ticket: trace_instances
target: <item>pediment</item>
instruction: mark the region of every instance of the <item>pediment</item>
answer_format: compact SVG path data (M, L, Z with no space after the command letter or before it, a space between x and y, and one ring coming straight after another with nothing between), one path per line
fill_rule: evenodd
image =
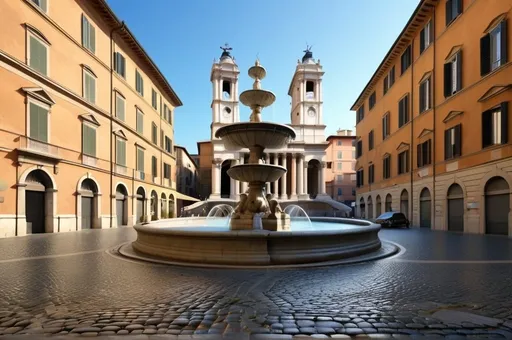
M427 129L423 129L420 134L419 134L417 138L422 138L432 133L433 131L434 130Z
M423 82L427 79L432 75L432 71L428 71L424 73L424 74L418 83L422 83Z
M387 158L391 156L389 153L385 153L383 156L383 158Z
M86 70L92 75L96 78L97 78L97 76L94 72L91 67L85 64L81 64L82 68Z
M28 23L23 24L25 25L26 29L30 31L30 32L38 37L42 40L47 44L51 46L51 44L44 34L39 30L35 27Z
M137 142L133 143L136 145L134 146L141 148L141 149L146 150L145 146L144 146L141 144Z
M20 89L27 95L33 98L43 102L51 106L57 103L52 99L52 98L48 92L43 89L39 87L24 87Z
M483 33L486 34L490 32L495 26L507 17L507 12L504 12L494 18L489 24L486 28Z
M445 61L447 61L451 59L454 56L462 49L462 45L455 45L457 46L453 46L451 50L449 52L445 59Z
M114 130L113 133L118 137L122 139L127 140L127 138L124 132L122 131L124 130L119 129L118 130Z
M89 122L97 126L100 126L100 124L93 114L83 114L79 116L80 118L81 119Z
M512 84L503 84L501 85L497 85L493 86L490 88L479 98L478 102L483 102L506 91L511 88L512 88Z
M409 143L401 142L398 146L396 150L400 151L409 149L410 145Z
M450 111L445 118L444 117L443 123L446 123L451 120L458 116L463 114L463 111Z

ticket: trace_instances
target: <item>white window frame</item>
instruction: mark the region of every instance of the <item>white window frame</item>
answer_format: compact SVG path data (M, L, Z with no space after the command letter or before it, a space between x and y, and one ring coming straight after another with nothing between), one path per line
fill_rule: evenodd
M501 20L495 27L489 30L490 48L490 54L489 58L491 63L490 68L491 72L500 67L501 65L501 48L502 50L501 41L501 37L503 33L501 30ZM494 54L496 54L496 60L493 60ZM497 39L493 39L494 36ZM498 30L498 33L495 32ZM495 51L496 49L496 53L494 53Z
M50 4L50 0L46 0L46 10L43 9L40 5L41 4L36 4L35 1L40 1L38 0L27 0L34 6L35 6L41 11L46 14L50 13L49 12Z
M90 71L87 68L83 67L82 82L82 97L88 101L90 103L95 104L98 102L97 93L98 95L97 86L97 77ZM86 78L86 74L90 76L90 77L94 79L94 102L86 98L86 84L85 80Z
M30 135L30 105L31 103L48 110L47 121L47 129L48 127L47 135L47 139L46 144L50 144L51 142L51 123L50 125L51 119L50 121L51 106L47 104L28 96L27 95L26 106L26 122L27 120L26 129L26 136L31 139L33 138Z
M502 124L501 119L502 112L501 111L501 107L495 109L491 112L492 132L492 138L491 136L492 145L498 145L502 144L501 131Z
M26 31L26 45L27 43L26 49L27 53L26 54L26 63L29 68L37 72L46 76L46 77L50 77L50 44L41 37L36 33L31 30L32 29L27 28ZM30 65L30 51L31 53L30 46L30 40L31 36L37 40L46 47L46 70L47 70L46 74L41 73Z

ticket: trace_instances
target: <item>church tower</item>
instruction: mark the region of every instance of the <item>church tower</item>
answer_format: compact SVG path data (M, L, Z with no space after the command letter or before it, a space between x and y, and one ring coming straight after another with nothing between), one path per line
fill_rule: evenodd
M238 83L239 69L234 59L229 52L233 49L226 44L222 49L223 51L218 62L215 61L212 67L210 81L212 82L213 94L211 106L212 110L211 140L215 140L215 133L218 128L224 125L234 123L240 121L239 112L238 89Z
M322 87L322 77L324 73L320 64L320 60L315 61L310 47L308 46L301 61L299 59L288 93L292 100L291 111L291 125L323 125L323 119L322 112L323 108Z

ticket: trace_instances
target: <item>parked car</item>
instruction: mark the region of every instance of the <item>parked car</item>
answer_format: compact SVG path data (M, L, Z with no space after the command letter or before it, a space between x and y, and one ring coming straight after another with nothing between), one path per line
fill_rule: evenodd
M376 219L375 223L381 225L381 227L404 227L409 228L410 224L409 220L406 217L403 213L397 212L387 212L382 214Z

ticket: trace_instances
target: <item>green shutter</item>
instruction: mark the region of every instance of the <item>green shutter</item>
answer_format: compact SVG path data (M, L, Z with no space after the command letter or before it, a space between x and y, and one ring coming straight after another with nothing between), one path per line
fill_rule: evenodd
M29 65L34 69L40 72L45 75L47 74L47 47L37 39L30 35L30 58Z
M47 11L47 0L39 0L39 5L42 10L46 13Z
M143 150L138 148L137 151L137 170L141 172L144 172L144 152Z
M87 47L88 40L88 22L86 17L82 13L82 46Z
M95 27L91 25L89 25L89 47L92 52L95 53Z
M116 117L121 120L124 121L125 119L125 102L123 98L119 96L116 96Z
M118 139L117 140L116 160L116 163L119 165L125 166L126 164L126 143L124 140Z
M30 103L30 122L29 137L33 139L39 139L38 132L39 134L38 125L39 127L38 120L39 119L38 110L39 106L36 105L32 103Z
M96 157L96 129L85 124L83 124L83 153L90 156L95 157Z
M30 138L38 140L47 143L48 141L48 110L30 102Z
M95 103L95 98L96 86L96 79L90 75L89 76L90 79L89 84L89 100L93 103Z

